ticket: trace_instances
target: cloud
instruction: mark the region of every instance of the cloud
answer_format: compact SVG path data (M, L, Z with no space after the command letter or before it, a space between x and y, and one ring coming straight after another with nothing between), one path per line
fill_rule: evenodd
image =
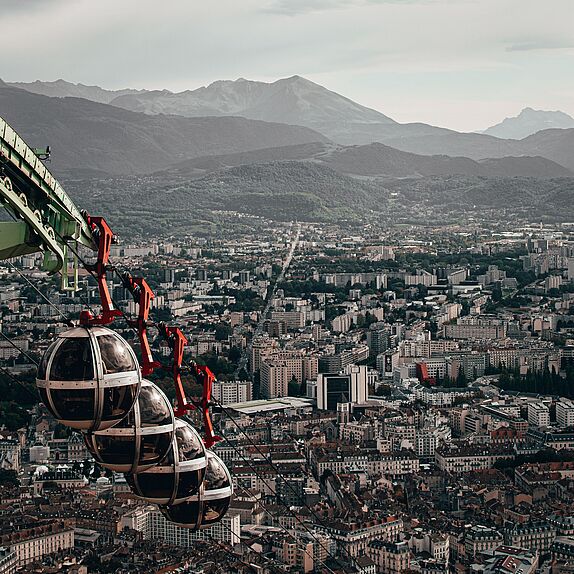
M62 4L71 0L0 0L0 14L5 15L14 12L26 12L31 10L44 9L50 8L56 5Z
M343 8L352 3L344 0L273 0L262 10L265 12L292 16L314 12L319 12L323 11Z
M427 4L441 2L447 2L452 0L271 0L264 9L264 12L293 16L317 12L323 12L333 10L351 9L363 6L388 4L393 5Z
M506 48L506 52L538 51L539 50L554 50L569 49L574 47L574 43L570 41L566 41L551 39L541 39L529 41L521 42L512 44Z

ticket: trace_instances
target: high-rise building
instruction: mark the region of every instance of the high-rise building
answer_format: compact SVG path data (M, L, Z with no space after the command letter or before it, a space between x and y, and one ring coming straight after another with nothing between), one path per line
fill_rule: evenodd
M163 277L162 278L164 283L173 283L175 280L175 269L169 268L163 268L162 273Z
M268 352L262 351L260 354L260 386L262 395L267 398L274 398L288 396L288 385L290 381L294 379L300 384L307 380L316 378L318 367L318 361L317 357L304 355L298 351L294 351L274 349Z
M250 381L214 381L212 389L212 393L214 400L224 405L249 401L252 400L252 389L253 383Z
M368 378L366 366L349 365L344 372L327 374L321 373L317 375L317 409L322 410L337 411L337 404L344 403L360 404L366 401L368 394Z
M254 338L252 345L250 361L250 368L252 373L260 370L262 358L267 354L274 352L276 349L278 344L276 340L266 336Z
M372 325L370 329L367 333L367 344L369 347L370 355L375 357L387 350L389 345L389 330L385 327Z

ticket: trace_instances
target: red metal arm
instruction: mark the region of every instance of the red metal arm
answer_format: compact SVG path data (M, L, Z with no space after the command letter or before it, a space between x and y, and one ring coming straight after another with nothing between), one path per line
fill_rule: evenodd
M222 440L220 436L215 435L209 409L211 402L211 397L212 385L215 378L210 369L206 366L200 366L193 362L190 366L203 388L202 397L198 400L194 401L190 401L186 398L181 377L183 358L183 350L188 341L178 327L159 326L161 330L168 341L172 349L173 362L172 363L172 372L176 393L176 407L174 410L176 416L180 417L190 410L200 409L202 413L204 428L204 436L203 441L207 448L213 446L217 441Z
M193 364L197 376L203 387L202 397L198 402L198 406L202 412L204 428L204 443L207 448L211 448L216 442L222 440L221 436L215 435L209 409L211 402L212 385L215 380L215 377L211 370L205 365L201 365Z
M183 334L179 328L160 325L160 331L162 330L172 350L172 373L176 394L176 408L174 409L175 415L179 417L184 415L187 411L193 409L194 405L188 403L181 378L184 348L187 343L187 339Z
M96 264L84 265L88 271L95 273L97 281L102 309L102 313L94 317L89 311L83 311L80 315L80 324L85 325L106 325L111 323L116 317L121 316L122 312L114 308L111 296L108 287L106 279L106 272L109 261L110 250L114 239L114 235L111 229L102 217L93 217L85 215L88 224L92 230L94 238L98 245L98 254Z
M144 278L133 278L128 272L122 275L123 285L129 290L138 305L138 318L128 321L129 324L137 329L142 358L141 370L143 376L149 375L157 368L161 366L158 361L154 361L147 335L147 327L151 302L155 295Z

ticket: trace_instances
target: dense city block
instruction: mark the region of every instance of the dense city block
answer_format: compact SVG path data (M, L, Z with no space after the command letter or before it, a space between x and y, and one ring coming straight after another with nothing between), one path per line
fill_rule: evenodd
M233 214L235 222L216 235L196 233L178 238L166 236L155 242L127 239L112 247L113 266L143 272L154 291L150 324L168 321L188 333L186 358L208 366L218 377L213 387L213 419L222 439L212 448L231 469L235 491L228 514L211 528L196 532L172 524L152 505L136 499L122 475L104 468L88 454L82 435L57 423L38 400L35 387L36 363L53 340L81 310L99 305L96 284L87 272L79 273L77 291L62 291L58 276L42 273L37 255L21 256L1 268L0 411L0 572L76 573L107 572L359 572L363 573L518 572L568 572L574 559L574 238L568 225L518 225L511 230L479 221L441 226L401 224L391 226L278 223L261 217ZM173 400L166 342L149 329L153 354L166 365L149 377ZM115 304L129 317L136 312L135 300L112 274L108 285ZM119 320L117 330L140 352L132 327ZM191 373L182 373L189 396L202 394Z

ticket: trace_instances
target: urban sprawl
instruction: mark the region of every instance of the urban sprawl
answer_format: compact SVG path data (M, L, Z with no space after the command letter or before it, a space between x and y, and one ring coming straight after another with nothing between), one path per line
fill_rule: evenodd
M113 264L144 276L155 292L151 320L179 326L188 338L185 355L215 372L213 419L222 439L212 448L230 468L236 492L226 517L209 529L196 532L169 523L157 508L134 497L123 476L100 467L87 452L82 436L56 423L38 399L34 383L37 363L53 339L88 306L98 307L97 286L86 271L77 277L77 291L61 289L60 278L41 271L41 256L23 256L0 266L0 574L10 573L297 572L548 574L574 572L574 232L570 225L515 224L513 228L474 220L461 224L346 227L332 224L282 223L233 213L228 216L236 223L214 234L117 243L112 250ZM165 366L150 377L173 399L167 344L149 327L153 353ZM108 283L115 302L129 316L137 312L137 304L112 273ZM112 326L139 351L134 333L120 318ZM202 394L195 380L182 373L189 396Z

